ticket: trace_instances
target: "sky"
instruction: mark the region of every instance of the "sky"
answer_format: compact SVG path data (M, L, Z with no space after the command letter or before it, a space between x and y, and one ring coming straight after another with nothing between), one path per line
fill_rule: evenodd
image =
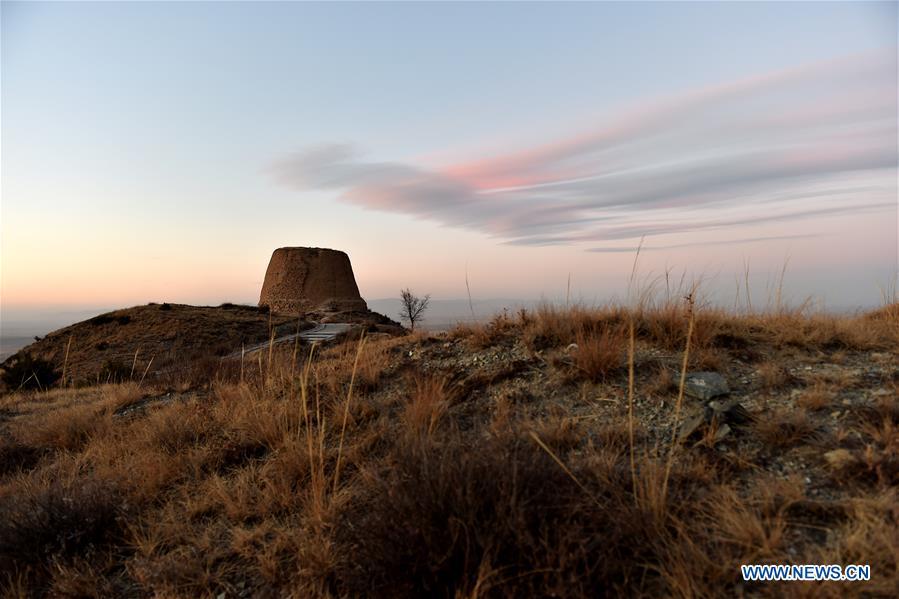
M790 300L813 296L828 307L875 306L897 271L897 4L860 2L744 3L1 3L0 81L0 319L5 323L44 312L118 307L156 301L193 303L256 302L270 253L280 246L332 247L349 253L363 297L394 298L402 286L440 298L466 298L466 279L475 298L557 298L569 293L588 304L623 294L639 247L639 272L648 281L667 270L703 281L718 302L733 302L746 270L759 302L785 264L785 288Z

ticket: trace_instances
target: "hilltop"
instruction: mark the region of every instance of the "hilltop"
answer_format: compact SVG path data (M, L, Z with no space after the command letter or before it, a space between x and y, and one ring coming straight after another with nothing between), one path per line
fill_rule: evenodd
M174 390L140 381L4 395L0 402L0 575L11 594L130 596L458 596L892 596L899 583L899 316L897 305L856 316L779 312L734 314L673 302L654 307L558 308L544 306L434 335L348 337L332 345L260 352L255 368L206 370ZM738 566L753 563L871 565L871 581L849 583L746 583ZM682 374L724 379L729 391L707 400L681 392Z
M164 383L171 387L215 371L219 368L222 358L247 347L308 329L316 322L344 322L394 334L403 331L398 324L379 314L365 310L346 312L307 312L303 318L270 312L267 308L227 303L214 307L164 303L153 303L105 313L54 331L23 348L5 360L0 367L8 370L21 360L38 360L46 363L46 368L55 372L47 378L54 381L63 376L68 383L80 386L144 378L149 382ZM13 391L22 381L14 380L11 386ZM32 375L25 367L23 380ZM36 381L43 387L47 381Z
M148 365L156 372L172 368L183 369L203 358L227 355L240 347L268 340L272 327L291 327L308 328L311 324L288 317L273 315L256 307L227 304L217 307L202 307L179 304L162 303L139 306L112 311L54 331L9 357L4 365L12 364L26 354L51 363L60 373L66 369L66 379L81 385L131 378L132 365L140 378Z

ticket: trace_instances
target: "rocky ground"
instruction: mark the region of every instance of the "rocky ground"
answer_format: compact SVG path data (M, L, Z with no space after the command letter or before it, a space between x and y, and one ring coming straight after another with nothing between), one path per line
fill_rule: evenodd
M440 334L396 336L376 330L328 345L277 348L238 368L229 365L176 387L141 382L12 394L0 397L0 576L11 594L67 596L597 596L895 596L899 580L899 323L896 306L853 318L791 313L738 315L671 305L643 311L543 308ZM863 583L751 583L741 580L739 565L753 563L871 565L872 579Z
M838 348L756 347L751 361L735 352L722 349L714 371L687 371L677 440L687 450L711 451L744 467L748 464L782 478L802 481L803 491L810 498L831 501L848 496L839 478L848 471L867 470L872 477L895 475L899 462L865 464L865 449L870 438L862 429L888 404L898 401L899 353L892 351L852 351ZM531 407L533 417L558 412L573 420L618 421L627 416L628 386L624 364L605 381L573 383L578 377L576 362L577 344L546 350L532 351L518 336L498 337L496 345L474 348L465 336L444 335L409 349L401 358L411 368L451 379L470 395L492 405L507 401ZM672 441L672 414L677 403L683 353L654 347L652 343L637 342L634 357L634 414L647 443L667 447Z

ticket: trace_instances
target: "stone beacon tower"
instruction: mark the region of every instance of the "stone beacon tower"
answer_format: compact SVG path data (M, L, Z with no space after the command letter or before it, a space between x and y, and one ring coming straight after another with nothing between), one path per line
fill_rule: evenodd
M345 252L330 249L301 247L285 247L274 250L267 269L260 296L259 307L270 307L271 312L293 314L320 311L330 312L353 311L368 311L367 305L360 295L349 258Z

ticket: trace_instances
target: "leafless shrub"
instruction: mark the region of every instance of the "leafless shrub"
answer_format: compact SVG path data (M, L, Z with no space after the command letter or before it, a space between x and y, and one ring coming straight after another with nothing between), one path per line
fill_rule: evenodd
M399 314L400 318L410 323L410 330L414 331L415 326L422 318L424 313L427 309L430 301L430 295L426 295L422 297L416 296L409 288L401 290L401 309Z

